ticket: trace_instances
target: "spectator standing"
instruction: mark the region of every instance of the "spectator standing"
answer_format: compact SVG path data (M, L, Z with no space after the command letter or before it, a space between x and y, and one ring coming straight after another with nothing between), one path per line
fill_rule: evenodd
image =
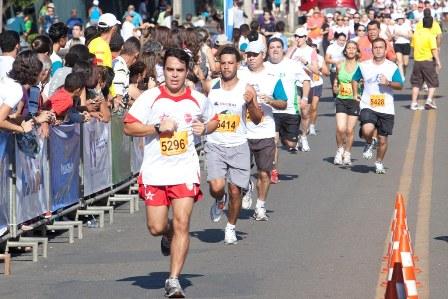
M77 44L81 44L84 45L85 43L85 38L83 34L83 27L81 24L77 24L73 26L72 31L72 37L66 44L65 48L68 49L73 46Z
M439 49L441 44L442 38L442 31L440 25L437 21L433 21L430 29L431 33L436 37L438 47ZM421 30L423 27L423 23L421 19L416 25L415 30L415 34L418 35L420 29ZM432 17L431 14L431 10L429 9L424 9L423 14L424 17Z
M125 41L131 37L132 37L134 33L135 27L133 23L133 15L130 13L126 12L124 17L124 21L122 25L120 33L124 41Z
M49 33L50 26L58 22L58 18L55 13L55 7L53 3L48 3L46 6L46 13L43 17L43 30L45 33Z
M242 9L243 1L238 0L234 0L233 3L232 11L233 15L233 28L240 28L241 25L245 23L244 17L244 13Z
M89 43L88 47L90 52L96 56L97 65L101 65L109 67L112 67L112 56L111 51L109 45L112 36L117 29L116 25L121 24L114 15L109 13L105 13L100 16L98 23L98 28L100 36L96 37Z
M14 31L10 30L6 30L0 34L0 48L2 53L0 57L0 78L4 77L11 71L14 61L16 58L20 48L20 37L18 33Z
M102 15L102 11L100 7L99 6L99 1L97 0L95 0L91 3L93 4L91 8L90 8L88 12L89 20L90 25L93 26L98 24L100 16Z
M68 37L71 38L72 36L72 31L74 26L80 24L78 25L83 25L83 20L77 15L77 11L76 9L72 9L71 12L71 16L66 22L66 24L68 28Z
M67 40L67 36L68 28L63 22L59 22L52 25L49 29L49 36L53 43L53 51L50 57L52 64L52 68L51 75L53 75L55 71L63 66L62 58L58 55L58 51L65 47Z
M10 18L6 21L6 28L7 30L11 30L16 32L20 35L22 35L25 31L25 27L24 16L22 11L18 11L16 15Z
M147 0L142 0L140 3L138 10L138 11L142 18L144 22L150 21L148 20L150 19L149 8L150 4L148 3L151 1Z
M143 20L142 17L139 13L135 11L135 6L133 5L129 5L124 17L128 14L132 16L132 23L136 29L137 28L139 27L143 24Z
M434 100L435 89L439 86L439 81L438 74L442 66L440 60L436 38L431 31L434 20L431 16L427 16L422 19L423 24L423 28L418 31L418 34L415 34L412 40L412 46L414 49L414 65L411 77L412 90L411 109L414 110L420 110L422 109L417 102L418 95L424 82L428 85L428 96L426 100L425 107L427 109L438 109Z

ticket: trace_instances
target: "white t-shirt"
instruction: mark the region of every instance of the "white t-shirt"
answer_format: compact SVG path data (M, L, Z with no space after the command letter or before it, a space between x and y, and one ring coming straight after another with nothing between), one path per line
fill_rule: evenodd
M281 110L273 109L273 113L285 113L295 115L299 114L299 107L298 103L301 99L298 99L297 86L298 82L302 83L304 81L311 81L310 77L305 73L303 64L297 62L292 60L285 57L280 63L274 64L269 61L265 62L264 64L270 74L272 74L275 78L275 80L281 79L288 100L286 110Z
M395 24L393 28L393 32L392 33L395 38L395 44L408 44L410 43L410 39L402 36L397 36L397 34L407 34L411 31L412 33L412 29L409 23L404 22L403 24L399 25L400 24Z
M345 46L341 46L336 42L335 42L328 46L326 53L330 55L332 59L338 62L345 60L345 55L344 57L343 53ZM333 64L331 66L331 71L336 71L336 66L337 65Z
M257 94L257 99L261 106L263 113L262 121L257 125L252 122L249 117L246 118L247 134L247 139L262 139L275 137L275 124L273 116L273 107L264 103L261 103L260 96L262 95L266 95L276 100L282 100L287 101L287 97L281 80L274 77L274 74L270 73L265 66L265 68L258 72L253 72L246 68L238 72L238 76L242 81L246 81L249 85L253 86Z
M310 84L312 88L313 87L323 85L323 78L321 74L321 73L318 75L313 73L311 76L311 80ZM325 62L323 56L322 56L318 54L317 56L318 62L318 67L320 71L322 67Z
M295 62L297 67L304 70L305 72L305 67L301 61L301 59L303 59L309 63L307 64L311 64L312 61L317 61L317 53L314 48L311 47L307 45L304 47L297 48L291 53L289 58ZM302 86L302 81L297 81L296 84L298 87Z
M221 79L217 79L213 80L208 97L214 107L215 112L218 114L219 122L218 128L212 133L207 136L206 140L211 143L226 147L235 147L243 144L247 142L246 129L246 113L247 107L243 95L246 89L247 84L244 80L239 80L232 90L224 90L221 86Z
M175 120L177 124L177 130L172 138L162 138L159 136L149 136L145 138L145 144L143 161L140 172L143 180L143 184L155 186L165 186L181 184L192 184L200 182L200 170L199 161L195 147L192 126L193 120L198 119L208 122L214 116L213 107L208 99L203 95L189 88L188 87L183 95L175 97L169 95L164 86L160 86L148 90L141 94L133 104L125 118L124 122L140 122L144 124L158 124L165 118L169 117Z
M6 75L11 71L13 64L13 63L15 60L13 57L9 56L0 56L0 77L8 76Z
M14 109L18 104L22 98L23 96L23 90L21 85L12 79L6 76L0 78L0 107L3 103L4 104L8 106L12 109Z
M368 108L377 112L395 115L394 106L393 88L378 84L378 76L382 74L390 81L404 83L397 65L394 63L386 59L382 64L378 65L373 62L373 60L369 60L359 63L358 67L353 76L353 80L357 81L364 80L364 88L361 99L360 105L360 109Z
M135 27L131 22L129 22L125 21L124 23L123 21L122 27L120 33L124 41L125 41L131 37L133 36L133 31Z
M128 92L129 85L130 75L129 69L125 61L122 56L119 56L113 60L113 64L114 76L113 83L115 90L116 94L122 96L126 95Z

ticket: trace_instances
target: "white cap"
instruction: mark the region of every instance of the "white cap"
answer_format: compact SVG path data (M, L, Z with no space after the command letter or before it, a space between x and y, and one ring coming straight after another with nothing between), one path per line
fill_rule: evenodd
M326 16L328 18L332 18L335 16L331 13L327 13Z
M51 3L51 2L47 4L47 8L55 8L55 7L54 3Z
M395 13L397 14L392 14L394 15L393 19L396 20L401 19L405 19L405 18L404 14L400 13Z
M218 35L215 41L215 44L218 46L226 45L227 44L231 44L231 42L229 42L226 35L225 34L222 34Z
M295 31L294 35L301 36L308 36L308 32L306 28L302 27L298 27Z
M347 10L347 13L352 14L352 15L356 13L356 10L352 8L351 8Z
M266 47L258 40L256 41L249 42L249 43L246 49L245 48L245 53L249 53L247 52L259 54L261 52L266 52Z
M121 22L117 20L117 19L114 14L108 13L106 13L101 15L98 21L98 27L103 28L107 28L112 27L118 24L121 24Z
M99 5L99 1L97 0L93 0L93 5L98 6Z

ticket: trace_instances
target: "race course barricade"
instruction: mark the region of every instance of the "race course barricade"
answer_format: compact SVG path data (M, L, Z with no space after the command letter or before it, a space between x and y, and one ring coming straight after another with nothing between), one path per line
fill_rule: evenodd
M83 183L84 187L82 195L87 196L110 187L112 184L112 160L110 148L111 144L111 124L101 122L95 119L91 121L83 124L82 147Z
M80 178L79 174L80 156L80 124L73 124L71 125L64 125L51 128L49 142L50 164L51 192L50 191L51 205L51 210L55 211L59 209L64 208L78 202L80 198Z
M128 179L131 175L131 138L123 133L124 124L123 123L122 117L114 115L111 120L111 128L112 132L111 137L112 169L112 180L113 186Z
M45 139L37 136L37 143L38 145L37 152L32 155L21 150L17 143L15 143L16 195L16 223L22 223L44 213L49 210L48 196L49 192L49 183L48 179L45 175L48 171L48 166L47 143Z
M10 222L9 216L10 210L10 181L11 175L9 171L10 159L10 150L9 146L12 139L10 134L0 131L0 230L3 230L7 228Z

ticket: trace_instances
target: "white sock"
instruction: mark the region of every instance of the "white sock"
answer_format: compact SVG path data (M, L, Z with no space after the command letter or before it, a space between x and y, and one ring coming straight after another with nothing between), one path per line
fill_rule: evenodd
M265 206L265 201L263 201L259 199L257 199L256 206L256 208L264 208Z
M426 100L427 103L431 103L432 101L432 99L428 97Z
M226 229L235 229L235 225L228 223L227 222Z

